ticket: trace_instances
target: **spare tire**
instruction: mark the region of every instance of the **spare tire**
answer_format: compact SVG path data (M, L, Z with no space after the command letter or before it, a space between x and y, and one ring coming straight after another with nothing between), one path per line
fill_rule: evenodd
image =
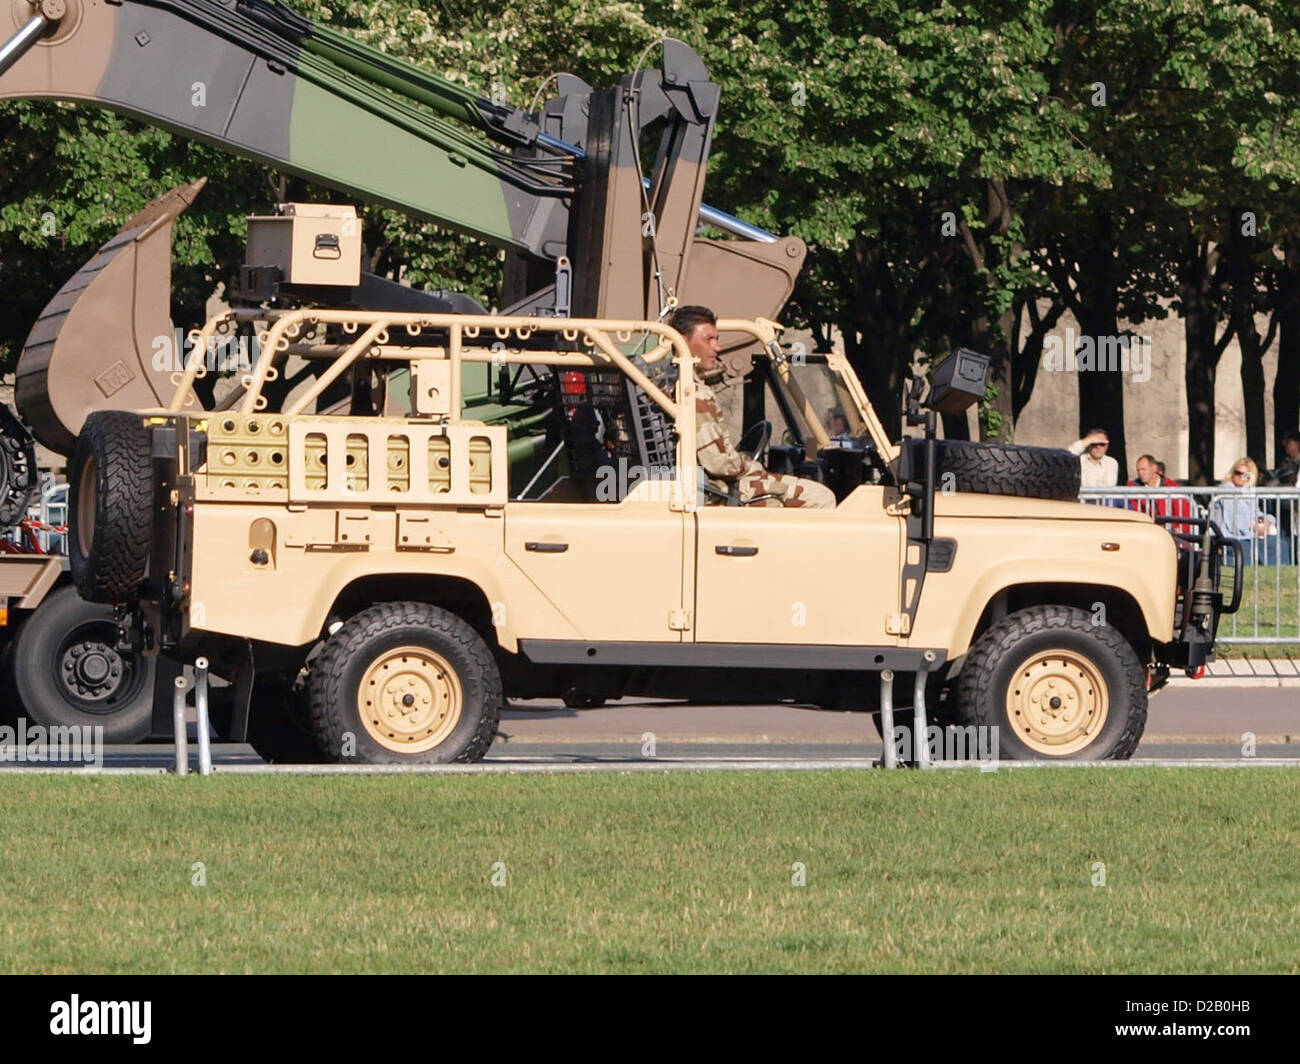
M147 576L152 510L152 476L149 435L139 415L118 411L97 411L89 415L77 440L71 469L69 551L73 579L81 596L88 601L102 603L124 603L134 598Z
M1057 500L1077 501L1080 489L1080 458L1066 450L953 440L937 440L936 485L939 490Z

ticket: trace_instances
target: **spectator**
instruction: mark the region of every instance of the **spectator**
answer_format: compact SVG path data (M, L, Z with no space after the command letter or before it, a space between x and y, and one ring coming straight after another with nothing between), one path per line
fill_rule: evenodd
M842 437L851 435L848 419L842 410L833 407L827 414L827 432L832 437Z
M1211 519L1217 523L1227 537L1236 540L1241 549L1243 564L1276 564L1278 533L1276 520L1262 509L1254 492L1260 473L1253 459L1244 456L1232 465L1228 478L1220 486L1235 489L1236 495L1221 495L1214 500L1210 513Z
M1142 511L1152 516L1190 517L1193 513L1193 501L1185 496L1173 496L1162 494L1149 499L1129 498L1128 508ZM1166 488L1179 486L1175 482L1164 476L1162 463L1149 454L1143 454L1136 463L1136 478L1128 482L1128 487ZM1169 527L1178 532L1191 532L1191 525L1176 524Z
M1282 488L1296 488L1300 479L1300 431L1293 430L1284 434L1282 441L1284 454L1279 466L1268 475L1265 484ZM1288 498L1281 498L1278 503L1280 524L1279 535L1281 546L1281 564L1290 565L1296 554L1293 543L1299 522L1300 496Z
M1135 479L1129 481L1127 486L1134 487L1156 487L1161 486L1163 478L1160 468L1160 464L1151 454L1144 454L1138 458L1136 465L1136 474Z
M1103 488L1116 486L1119 481L1119 471L1117 461L1106 453L1109 447L1109 437L1104 429L1091 429L1089 433L1068 448L1072 453L1080 456L1081 478L1081 486L1085 488Z
M1300 431L1293 430L1284 434L1282 441L1284 453L1283 459L1276 470L1271 471L1265 482L1270 485L1289 487L1295 487L1300 479Z

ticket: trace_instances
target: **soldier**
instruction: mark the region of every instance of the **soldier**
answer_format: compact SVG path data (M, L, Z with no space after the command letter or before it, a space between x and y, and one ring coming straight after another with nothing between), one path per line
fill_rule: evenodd
M718 362L720 346L714 313L704 306L683 306L674 311L669 324L682 334L696 360L696 427L697 461L709 476L709 486L726 493L738 482L741 506L761 495L776 496L762 501L764 506L834 508L836 501L830 489L815 481L767 472L761 464L735 450L726 431L721 410L708 381L720 377Z

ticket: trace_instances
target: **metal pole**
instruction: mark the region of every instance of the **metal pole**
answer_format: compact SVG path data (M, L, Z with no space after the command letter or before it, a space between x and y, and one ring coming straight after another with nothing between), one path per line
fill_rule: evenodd
M930 763L927 738L925 695L925 687L929 668L936 656L932 650L926 650L923 654L923 661L917 670L914 691L913 743L915 750L915 763L921 768L929 767Z
M208 700L208 660L204 657L198 657L195 662L196 678L195 690L196 695L197 736L199 755L199 771L202 776L211 775L212 769L210 746Z
M0 75L2 75L22 58L37 41L50 23L44 14L37 13L18 33L0 48Z
M894 675L892 670L886 669L881 672L881 727L883 742L883 766L888 769L897 767L897 758L894 741L893 685Z
M174 679L173 718L175 753L175 773L180 776L186 775L188 771L188 760L187 737L185 717L186 705L185 691L187 682L183 676L179 676Z

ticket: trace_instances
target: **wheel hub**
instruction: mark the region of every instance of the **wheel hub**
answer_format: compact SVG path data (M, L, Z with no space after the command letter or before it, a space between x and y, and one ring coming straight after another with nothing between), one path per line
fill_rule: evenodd
M455 672L442 656L424 647L404 646L384 653L371 664L363 676L358 691L358 708L361 720L370 736L384 748L405 753L424 752L437 746L449 736L459 722L463 706L462 688Z
M1104 727L1109 715L1109 691L1097 666L1085 656L1073 651L1054 649L1036 654L1021 665L1012 678L1007 691L1007 717L1013 731L1024 744L1039 754L1057 757L1072 755L1092 743Z
M113 696L121 685L125 671L123 660L114 648L103 642L92 639L85 639L71 644L65 650L61 659L61 673L65 684L83 698L93 701L103 701Z

